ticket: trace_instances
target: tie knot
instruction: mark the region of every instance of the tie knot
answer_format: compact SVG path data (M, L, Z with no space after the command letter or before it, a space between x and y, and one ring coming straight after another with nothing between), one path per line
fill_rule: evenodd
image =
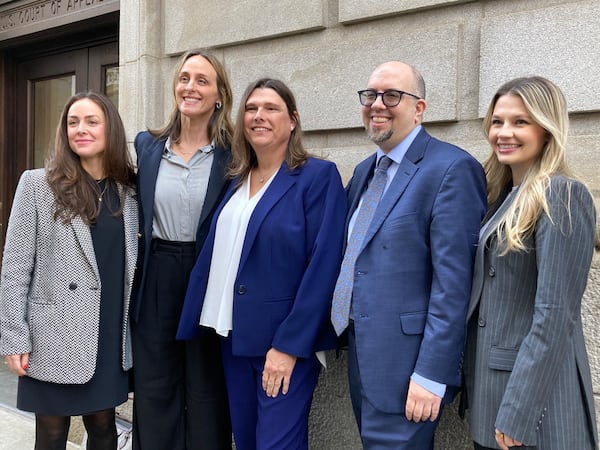
M392 159L386 156L382 156L379 161L377 165L377 170L387 171L387 170L392 163Z

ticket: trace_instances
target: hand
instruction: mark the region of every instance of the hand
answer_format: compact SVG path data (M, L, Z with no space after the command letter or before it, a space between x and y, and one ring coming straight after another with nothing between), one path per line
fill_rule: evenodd
M502 432L496 428L495 433L496 442L502 450L507 450L511 447L523 446L523 443L516 440L506 435Z
M28 366L29 357L29 353L22 354L8 355L4 357L5 363L12 372L18 376L22 376L26 375L26 370Z
M266 355L265 363L262 376L262 386L265 391L267 396L276 398L281 387L282 394L286 395L289 389L290 380L296 361L296 357L279 351L273 348L271 348Z
M407 419L415 422L426 421L434 421L438 418L440 410L442 398L434 394L422 387L417 383L412 380L410 380L406 404L406 409L405 414Z

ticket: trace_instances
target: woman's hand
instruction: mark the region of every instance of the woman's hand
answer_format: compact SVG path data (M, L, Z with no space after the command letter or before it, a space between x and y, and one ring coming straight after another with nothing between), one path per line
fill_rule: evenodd
M266 353L265 363L262 376L262 386L267 396L276 398L281 387L282 394L286 395L289 389L290 380L295 364L297 357L287 354L272 348Z
M29 353L23 353L25 354L8 355L4 357L5 363L12 372L18 376L22 376L26 375L26 370L28 366L29 357Z
M502 450L507 450L511 447L523 446L523 443L516 440L506 435L502 432L496 428L495 435L496 441Z

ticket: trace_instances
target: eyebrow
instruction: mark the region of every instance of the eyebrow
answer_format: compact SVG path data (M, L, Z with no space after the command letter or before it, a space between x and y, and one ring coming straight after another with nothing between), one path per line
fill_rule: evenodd
M261 104L260 105L254 102L247 102L244 107L253 106L272 107L276 107L281 108L282 106L276 103L268 102Z
M88 115L84 116L84 119L95 118L101 119L100 118L100 116L93 114ZM75 115L69 115L68 118L70 119L74 118L75 119L79 119L79 116Z

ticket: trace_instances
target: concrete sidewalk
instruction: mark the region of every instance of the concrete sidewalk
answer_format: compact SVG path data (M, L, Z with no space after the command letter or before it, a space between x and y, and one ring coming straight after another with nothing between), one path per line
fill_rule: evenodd
M0 450L30 450L34 448L35 427L35 423L33 414L23 412L0 404ZM76 450L81 447L68 442L67 450Z

